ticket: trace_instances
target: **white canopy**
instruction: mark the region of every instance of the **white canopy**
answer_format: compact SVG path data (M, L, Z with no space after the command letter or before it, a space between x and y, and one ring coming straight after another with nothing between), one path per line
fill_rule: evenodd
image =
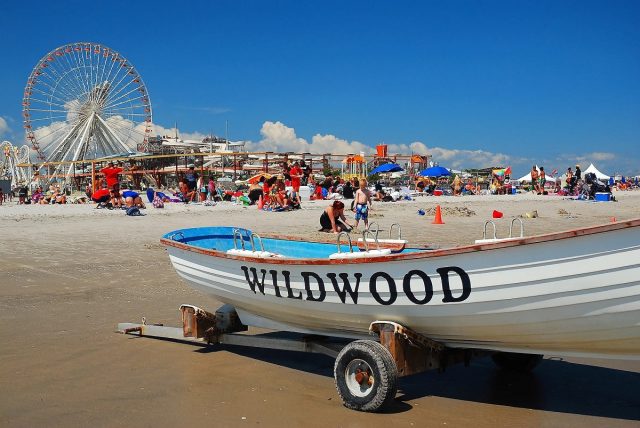
M527 181L525 182L531 182L531 173L529 172L528 174L518 179L519 182ZM553 177L545 171L545 175L546 179L547 182L551 181L555 182L556 178L554 177ZM539 173L540 171L538 167L537 166L536 169Z
M586 173L593 173L595 174L597 179L602 180L609 180L609 176L602 173L592 164L590 164L590 165L587 169L583 171L583 178Z

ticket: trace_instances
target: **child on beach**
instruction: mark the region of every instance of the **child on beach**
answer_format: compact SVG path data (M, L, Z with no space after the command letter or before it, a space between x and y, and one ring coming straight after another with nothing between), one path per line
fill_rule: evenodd
M368 229L368 212L372 204L372 200L370 192L366 187L367 182L364 178L359 181L359 188L356 192L354 196L355 204L355 221L354 228L358 228L359 221L362 219L364 223L366 229Z

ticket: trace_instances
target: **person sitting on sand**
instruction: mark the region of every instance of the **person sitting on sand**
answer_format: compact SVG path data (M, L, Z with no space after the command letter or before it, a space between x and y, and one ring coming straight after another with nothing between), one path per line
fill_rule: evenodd
M196 195L196 190L194 186L193 190L192 190L185 181L180 181L178 184L180 198L184 203L188 203L193 201L195 199Z
M367 183L366 179L361 179L359 183L359 188L356 192L354 196L355 208L355 221L354 228L358 228L359 221L362 219L364 223L366 229L368 229L368 213L370 209L372 204L371 195L369 189L367 189Z
M260 197L264 197L263 185L264 177L261 177L259 182L251 184L249 188L248 196L251 206L259 201Z
M324 210L320 217L320 223L321 227L320 231L338 233L342 231L350 232L353 227L348 223L344 214L344 203L340 201L334 201L331 205Z
M283 175L278 175L276 182L272 188L271 193L271 197L273 208L281 208L286 209L288 205L288 199L286 193L286 188Z
M373 199L377 201L383 201L386 195L380 182L375 183L375 195Z
M342 189L342 194L345 200L346 199L354 199L354 189L350 180L347 180L343 186Z
M301 204L300 193L295 191L296 190L292 190L288 196L289 205L288 206L292 209L299 209L301 208Z
M33 205L34 204L40 204L43 199L44 199L44 195L43 191L42 186L38 186L34 192L32 193L32 197L31 197Z
M51 201L52 204L66 204L67 200L66 199L66 195L58 189L57 189L52 196Z

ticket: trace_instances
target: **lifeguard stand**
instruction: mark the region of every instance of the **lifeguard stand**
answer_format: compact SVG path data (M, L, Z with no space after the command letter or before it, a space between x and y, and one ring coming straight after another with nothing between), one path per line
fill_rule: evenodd
M428 161L429 157L415 154L413 154L410 159L408 167L409 172L411 177L416 176L418 172L428 167Z
M366 178L366 161L363 155L350 155L343 159L341 167L341 177L345 179L360 178Z
M376 157L381 158L387 158L388 154L387 153L387 145L385 144L380 144L376 146Z

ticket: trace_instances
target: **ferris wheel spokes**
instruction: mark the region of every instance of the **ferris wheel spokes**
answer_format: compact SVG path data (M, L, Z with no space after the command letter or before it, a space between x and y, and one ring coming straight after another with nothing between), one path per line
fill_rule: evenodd
M140 146L145 147L151 130L152 116L149 97L141 77L134 67L119 53L100 44L81 42L65 45L53 50L37 63L27 81L23 102L23 113L26 133L33 149L37 151L39 159L51 161L72 161L84 159L88 156L106 156L118 153L133 151L133 147Z

